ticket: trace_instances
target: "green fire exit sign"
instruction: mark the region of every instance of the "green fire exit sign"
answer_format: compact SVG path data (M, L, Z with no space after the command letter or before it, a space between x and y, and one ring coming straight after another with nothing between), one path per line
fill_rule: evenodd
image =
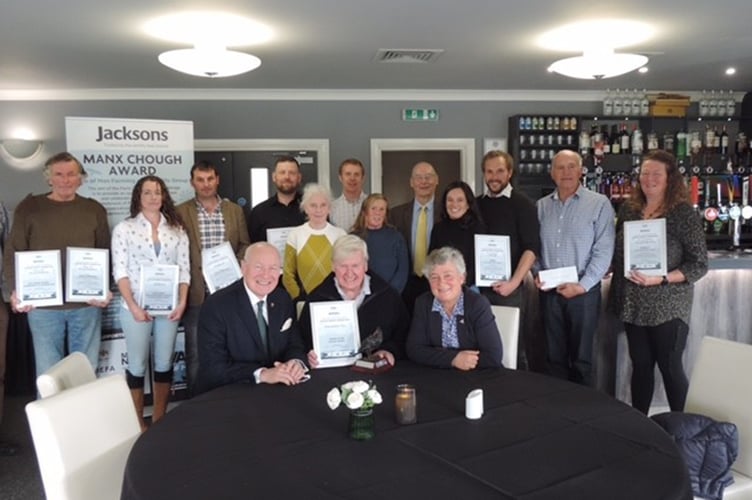
M403 109L402 114L402 121L439 121L439 109Z

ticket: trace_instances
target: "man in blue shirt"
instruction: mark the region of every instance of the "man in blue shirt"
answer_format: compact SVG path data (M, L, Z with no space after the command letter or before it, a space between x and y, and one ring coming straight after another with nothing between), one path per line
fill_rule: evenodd
M541 290L541 305L547 342L547 364L550 375L587 385L591 385L592 351L593 338L597 328L601 300L600 281L609 269L614 247L614 210L606 196L587 190L581 183L582 171L582 157L573 151L563 150L556 154L552 161L551 175L557 190L537 201L538 218L540 222L541 254L536 269L540 271L575 266L577 273L578 281L546 284L537 274L536 283Z

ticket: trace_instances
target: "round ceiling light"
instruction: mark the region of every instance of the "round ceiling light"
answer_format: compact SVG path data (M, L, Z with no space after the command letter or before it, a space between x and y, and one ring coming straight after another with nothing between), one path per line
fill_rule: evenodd
M160 54L158 58L162 64L174 70L194 76L213 78L227 77L245 73L253 70L261 66L261 61L258 57L238 51L231 51L220 48L198 48L172 50Z
M572 57L559 60L549 66L549 72L555 72L565 76L581 79L603 79L618 76L635 70L645 65L648 61L648 57L637 54L621 54L603 50L596 52L585 51L582 56Z

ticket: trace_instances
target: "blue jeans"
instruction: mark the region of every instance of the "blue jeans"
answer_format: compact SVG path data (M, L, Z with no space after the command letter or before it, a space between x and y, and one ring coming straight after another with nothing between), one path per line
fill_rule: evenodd
M28 314L28 323L31 331L35 356L36 372L38 376L46 371L65 356L66 333L67 331L67 353L79 351L87 356L92 366L96 371L101 340L101 308L92 306L61 310L39 309L33 309Z
M594 336L598 326L601 298L601 286L599 282L584 294L568 299L564 298L554 290L541 293L541 304L544 328L547 342L547 367L550 375L585 385L592 386L592 352Z
M176 336L179 322L170 320L165 316L158 316L149 322L136 322L129 310L121 307L119 315L122 329L125 335L128 358L128 370L134 377L141 377L145 376L149 353L150 343L152 332L154 337L154 372L168 372L172 370Z

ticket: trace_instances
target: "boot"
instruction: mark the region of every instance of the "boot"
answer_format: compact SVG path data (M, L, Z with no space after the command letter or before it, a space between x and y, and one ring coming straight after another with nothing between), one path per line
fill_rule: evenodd
M146 427L143 416L144 402L144 388L131 388L130 391L141 430L143 433L146 429Z
M170 390L171 386L171 382L155 382L153 386L153 403L152 424L161 419L166 413Z

